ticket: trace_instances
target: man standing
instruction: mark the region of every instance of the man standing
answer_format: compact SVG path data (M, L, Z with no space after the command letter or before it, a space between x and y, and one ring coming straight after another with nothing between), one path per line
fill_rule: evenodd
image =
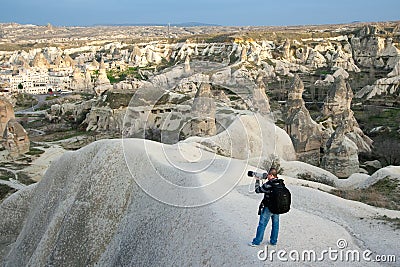
M283 179L278 179L277 175L277 171L275 168L271 168L267 176L268 181L260 186L260 178L256 176L255 189L255 193L264 193L264 198L260 205L259 209L259 213L260 217L259 222L257 229L256 236L253 241L248 244L251 246L256 246L260 245L263 239L265 229L268 223L270 218L272 218L272 228L270 236L269 245L276 245L278 237L279 227L279 214L274 214L270 211L268 207L268 203L270 200L270 195L272 191L271 189L274 183L283 183Z

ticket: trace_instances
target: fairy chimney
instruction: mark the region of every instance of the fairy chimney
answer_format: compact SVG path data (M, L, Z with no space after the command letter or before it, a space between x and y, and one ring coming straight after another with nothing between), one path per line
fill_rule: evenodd
M266 89L265 83L263 81L263 75L259 74L256 79L257 85L255 89L254 88L253 101L253 106L257 112L258 112L263 115L269 114L270 112L270 106L268 97L265 91Z
M215 120L216 108L213 97L211 93L211 85L207 83L202 83L199 88L196 94L192 107L191 115L191 119L186 125L183 130L184 136L212 136L216 134L216 125Z
M287 102L286 111L285 129L291 139L297 154L297 158L302 161L318 166L320 158L321 136L321 132L316 122L311 117L305 105L302 95L304 88L303 82L297 74L296 74L290 88Z

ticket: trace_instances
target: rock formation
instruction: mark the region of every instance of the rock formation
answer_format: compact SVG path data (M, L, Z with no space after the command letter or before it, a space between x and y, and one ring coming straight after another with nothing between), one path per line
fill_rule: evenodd
M282 50L283 58L290 61L291 60L293 59L291 53L291 43L289 39L286 39L283 45L282 46Z
M112 109L109 107L93 107L87 115L85 121L84 119L83 124L87 124L86 131L95 131L102 132L100 131L115 132L121 132L125 113L126 109L125 108L119 109Z
M153 142L134 139L126 140L101 140L77 151L66 153L49 167L40 183L28 187L0 204L0 233L1 240L0 249L2 264L6 266L61 266L126 266L187 266L199 264L217 266L226 264L246 266L257 260L253 252L243 245L236 235L241 232L220 216L216 216L216 209L229 215L228 208L235 198L229 194L221 201L195 208L182 208L200 203L209 203L215 200L215 195L235 185L240 179L244 165L218 157L211 167L218 171L214 174L205 173L207 181L200 174L166 164L162 155L164 146ZM164 189L158 191L157 195L149 194L141 187L142 178L153 184L157 184ZM243 222L248 221L248 208L234 210L235 217L239 216ZM181 206L171 205L159 200L159 196L178 202ZM190 150L183 155L186 164L186 157L196 153L196 147L186 146ZM228 164L229 174L221 177L222 168L219 163ZM243 195L238 201L247 205L254 202ZM220 250L208 249L216 240L217 235ZM162 245L162 249L153 250L155 241ZM187 240L185 246L181 244L183 235ZM214 155L203 151L207 159ZM240 248L240 253L236 250L232 250L232 246ZM177 152L180 148L168 146L172 148ZM160 179L162 174L167 179ZM208 181L218 181L209 184ZM250 234L249 230L244 235Z
M348 71L355 72L360 72L360 70L355 63L353 59L352 51L351 50L351 46L347 43L343 48L339 46L335 52L332 56L331 61L332 59L332 68L334 69L341 68ZM348 51L343 51L346 50Z
M341 75L335 79L324 102L323 111L323 116L328 119L322 123L325 127L323 133L324 155L322 159L321 166L325 169L330 171L339 177L347 177L352 174L359 171L358 153L363 152L371 152L372 140L361 131L351 109L351 102L353 97L353 93L350 86Z
M97 95L101 95L104 92L113 88L107 76L106 69L103 59L102 58L99 68L99 75L96 80L94 86L95 84L95 88L94 89Z
M90 65L90 67L95 68L93 69L97 69L101 66L100 65L97 61L96 59L93 59Z
M82 122L86 117L89 112L98 104L98 100L93 98L89 100L76 103L71 103L67 102L60 104L53 104L50 109L45 116L49 121L54 122L60 121L63 119L71 120L72 118L76 122Z
M322 168L329 171L335 175L340 178L348 178L351 174L359 172L358 149L357 145L351 140L346 136L347 130L347 125L348 119L344 118L343 119L340 124L332 135L328 141L326 145L326 149L322 158L321 165Z
M248 51L246 46L244 45L241 46L242 50L241 48L240 58L240 62L244 62L247 61L248 57L247 55Z
M385 95L400 95L400 57L398 61L391 72L387 74L387 77L376 80L373 85L367 85L357 92L355 96L357 98L361 98L365 96L367 100L376 96Z
M246 115L233 116L231 123L227 124L224 130L215 136L209 137L200 137L194 136L185 140L185 142L197 142L204 146L221 155L237 159L248 160L251 165L262 168L264 161L268 161L272 158L278 158L284 160L296 160L296 153L290 138L286 132L275 124L269 117L256 113L250 113Z
M142 53L140 49L137 45L135 45L132 52L131 53L129 57L129 61L130 63L134 63L134 65L139 65L141 61Z
M48 69L50 68L50 64L43 54L40 52L38 52L35 56L31 64L32 64L32 67L36 67L42 69Z
M15 118L14 111L12 104L10 102L3 98L0 98L0 137L2 138L8 122L10 119L14 119Z
M184 67L185 73L189 73L190 71L190 56L188 56L190 55L186 56L184 64Z
M199 88L197 92L193 102L190 121L186 124L183 130L182 130L185 137L190 136L212 136L216 134L216 125L215 118L216 108L213 97L211 93L211 85L207 83L202 83Z
M369 25L362 28L358 36L354 36L351 40L351 45L354 52L354 59L360 66L365 67L371 67L389 69L393 69L400 56L400 50L394 45L392 37L382 37L382 35L387 34L383 29L377 26Z
M76 64L76 62L67 54L64 56L64 60L67 67L69 67L74 68Z
M94 88L91 78L90 72L88 71L86 71L85 74L84 84L85 86L85 91L88 93L94 93Z
M58 55L54 61L54 65L58 68L66 68L71 67L71 68L75 67L76 64L74 60L68 55L66 55L63 57L60 55Z
M81 72L79 68L75 68L73 74L73 76L71 82L71 90L80 92L85 91L86 87L84 79Z
M3 146L8 150L10 157L16 157L20 155L28 152L30 147L30 142L27 133L23 127L13 118L8 121L8 122L4 131L3 136Z
M341 76L340 76L335 79L335 81L328 92L328 94L324 102L323 110L322 111L324 118L330 118L332 121L332 127L335 128L344 120L348 123L342 126L347 137L351 139L357 146L360 152L370 152L371 150L372 140L367 136L363 133L358 124L351 109L351 102L353 97L353 93L351 88L348 82ZM332 128L327 130L328 132L332 132Z
M257 85L254 90L252 104L253 102L253 108L258 112L263 115L266 115L270 113L270 106L268 97L265 91L266 87L263 81L263 77L265 77L261 74L259 74L256 79Z
M323 109L322 112L324 116L330 116L334 117L334 122L336 123L341 114L345 111L351 110L351 103L353 96L353 92L350 86L346 81L343 76L339 76L335 81L333 85L328 92L328 94L324 101Z
M285 114L286 116L285 125L285 129L291 138L299 160L318 166L320 159L320 150L322 143L321 131L318 125L311 117L306 107L302 96L304 89L303 83L298 75L296 74L289 91Z

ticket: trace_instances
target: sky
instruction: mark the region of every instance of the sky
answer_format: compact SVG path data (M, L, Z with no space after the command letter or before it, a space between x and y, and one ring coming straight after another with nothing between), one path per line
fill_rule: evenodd
M141 1L133 0L6 0L0 0L0 22L13 22L25 24L45 25L49 23L56 26L89 26L101 24L118 24L155 23L159 24L193 22L198 22L228 26L261 26L306 25L348 23L357 21L368 22L389 21L400 20L400 0L336 0L332 1L322 0L243 0L150 0Z

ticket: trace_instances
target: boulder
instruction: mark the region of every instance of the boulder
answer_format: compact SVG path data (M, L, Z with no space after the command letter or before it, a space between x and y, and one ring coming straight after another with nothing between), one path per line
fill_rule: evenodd
M13 118L8 121L8 122L4 131L3 136L3 146L8 150L10 157L16 157L25 153L29 152L30 142L27 133L23 127Z
M8 121L11 119L15 118L14 110L12 105L8 100L4 98L0 98L0 137L3 137L3 134L7 126Z

